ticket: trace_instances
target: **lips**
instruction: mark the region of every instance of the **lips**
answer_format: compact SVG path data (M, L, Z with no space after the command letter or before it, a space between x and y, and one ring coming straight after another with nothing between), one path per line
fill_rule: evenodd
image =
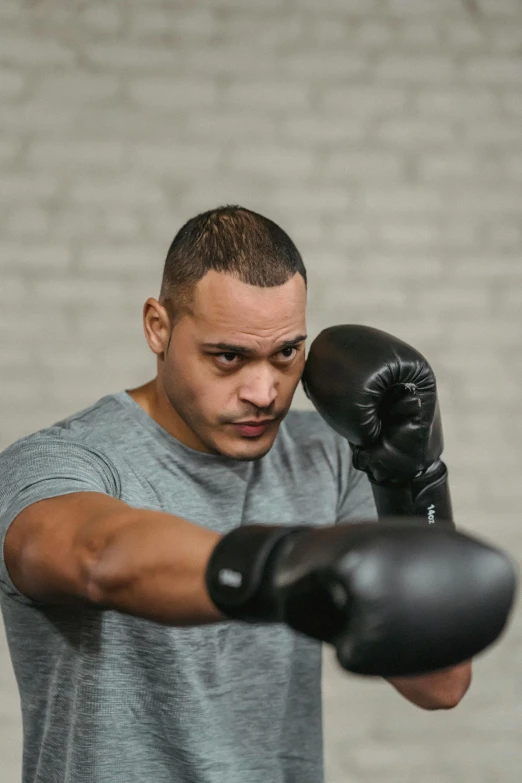
M274 421L274 419L268 419L266 420L258 421L254 421L240 422L234 423L240 426L249 426L256 427L264 425Z
M262 434L267 428L274 420L265 420L262 422L251 422L239 423L233 424L237 431L244 436L250 437L254 437Z

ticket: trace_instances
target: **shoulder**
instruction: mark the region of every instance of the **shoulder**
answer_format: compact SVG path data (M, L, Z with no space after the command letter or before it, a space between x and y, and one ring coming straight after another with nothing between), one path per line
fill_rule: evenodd
M19 439L0 452L0 464L3 474L17 472L21 470L36 475L52 468L64 472L68 470L89 472L95 469L112 486L118 481L116 468L117 456L111 445L111 433L105 424L117 411L117 403L113 395L100 400L89 407L72 414L64 419Z
M312 441L317 441L337 446L339 442L344 440L327 424L317 411L305 410L290 410L283 422L281 429L285 432L286 436L297 443L304 443L308 444Z
M333 472L337 473L340 467L350 460L349 445L346 440L336 433L315 410L291 410L281 425L279 446L287 451L291 451L300 458L317 464L319 462L328 463Z

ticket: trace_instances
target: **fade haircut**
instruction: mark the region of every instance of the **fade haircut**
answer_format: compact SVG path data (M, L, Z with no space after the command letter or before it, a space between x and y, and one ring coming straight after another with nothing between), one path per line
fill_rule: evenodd
M306 287L307 281L306 272L301 255L288 235L273 221L254 212L239 206L223 206L200 214L191 219L178 231L169 248L164 267L160 296L160 301L167 310L172 327L184 313L191 311L194 289L198 281L211 270L228 274L247 284L262 287L272 287L282 285L297 273L302 274Z

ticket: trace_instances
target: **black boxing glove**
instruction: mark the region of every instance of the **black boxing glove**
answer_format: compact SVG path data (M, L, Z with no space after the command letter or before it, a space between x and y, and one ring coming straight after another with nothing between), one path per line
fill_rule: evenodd
M390 524L341 524L322 528L244 525L227 534L215 547L206 570L207 592L220 611L229 618L253 623L281 622L308 636L334 645L341 667L355 673L388 677L413 675L448 667L469 659L494 642L504 628L515 594L515 571L504 553L475 539L441 526L429 530L419 519L390 520Z
M338 325L323 330L311 345L302 378L305 393L328 424L349 441L352 450L354 467L367 473L371 483L379 517L414 515L423 518L429 525L442 524L454 526L446 465L440 459L443 449L443 435L434 374L426 359L410 345L391 335L371 327L356 325Z

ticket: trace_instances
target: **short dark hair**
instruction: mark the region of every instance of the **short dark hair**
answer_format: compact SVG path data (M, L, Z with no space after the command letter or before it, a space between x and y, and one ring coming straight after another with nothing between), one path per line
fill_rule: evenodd
M169 248L164 267L160 296L173 325L184 312L190 309L195 285L210 270L227 273L248 284L263 287L280 286L297 273L302 274L306 287L307 281L306 270L301 256L292 240L275 222L257 213L239 206L227 205L199 214L185 223L175 236Z

